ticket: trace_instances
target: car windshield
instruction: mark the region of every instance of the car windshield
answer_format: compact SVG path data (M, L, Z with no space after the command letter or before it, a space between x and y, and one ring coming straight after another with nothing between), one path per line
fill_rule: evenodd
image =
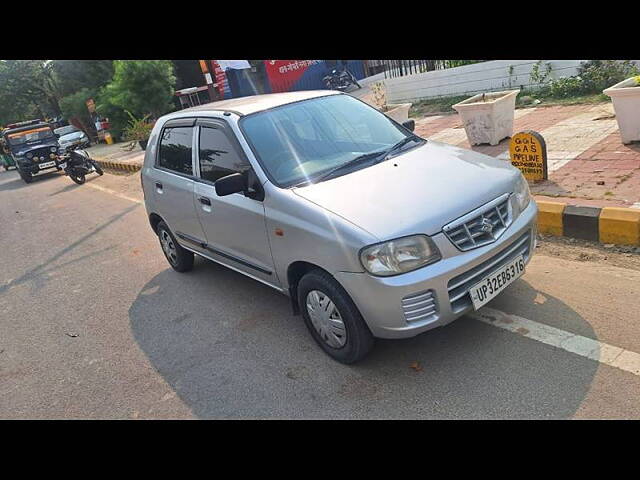
M54 132L48 127L42 127L14 133L10 133L6 134L8 142L13 146L16 146L28 143L37 142L54 138Z
M70 125L54 129L54 133L55 133L61 136L70 134L71 133L79 132L81 130L79 130L75 127L71 125Z
M367 154L387 150L410 134L375 109L348 95L329 95L285 105L246 116L241 121L241 127L264 169L279 186L286 187L319 179L326 173Z

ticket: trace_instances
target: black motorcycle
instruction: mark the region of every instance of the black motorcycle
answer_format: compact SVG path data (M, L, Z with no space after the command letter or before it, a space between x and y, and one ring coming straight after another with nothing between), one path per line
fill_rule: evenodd
M349 86L354 85L359 89L362 88L352 73L346 68L346 67L342 69L334 68L329 71L329 72L323 79L324 82L327 88L332 90L345 91Z
M86 175L93 172L103 175L103 171L95 160L91 159L85 150L77 149L69 149L59 156L58 168L62 170L76 183L80 185L86 182Z

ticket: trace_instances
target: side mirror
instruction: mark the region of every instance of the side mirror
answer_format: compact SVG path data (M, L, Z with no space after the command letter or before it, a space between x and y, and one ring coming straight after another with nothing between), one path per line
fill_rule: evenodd
M404 127L413 132L415 129L415 120L412 119L402 123L403 127Z
M230 175L223 177L219 179L215 182L215 188L217 196L226 196L235 193L245 192L247 183L246 179L246 175L239 173L235 173Z

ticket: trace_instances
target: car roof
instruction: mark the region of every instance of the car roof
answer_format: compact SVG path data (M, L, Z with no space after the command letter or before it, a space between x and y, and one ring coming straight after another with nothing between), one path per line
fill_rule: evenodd
M224 111L228 111L242 116L294 102L305 100L318 97L341 94L341 92L326 90L314 90L310 91L299 91L282 93L264 94L237 98L209 103L181 110L170 115L187 112Z
M48 127L51 128L51 124L43 122L39 123L10 129L6 129L2 131L2 135L6 135L23 131L26 131L30 130L44 127Z

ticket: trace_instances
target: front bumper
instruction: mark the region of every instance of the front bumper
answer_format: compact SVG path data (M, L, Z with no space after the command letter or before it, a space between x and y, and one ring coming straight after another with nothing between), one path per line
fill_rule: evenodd
M57 156L54 158L49 158L41 162L35 163L31 161L23 161L19 163L20 169L33 175L43 171L48 171L52 169L58 169L59 159ZM50 163L53 162L53 165L47 166L49 167L40 168L40 165L45 164L45 165Z
M490 244L469 251L461 252L441 233L431 237L443 254L443 260L409 273L391 277L377 277L364 273L339 272L335 275L337 279L353 299L374 336L382 338L402 338L415 336L427 330L450 323L472 309L468 288L510 260L522 254L528 264L535 248L537 207L533 199L527 208L513 222L498 240ZM424 311L431 312L435 303L435 312L411 321L414 314L408 311L416 302L427 306Z

